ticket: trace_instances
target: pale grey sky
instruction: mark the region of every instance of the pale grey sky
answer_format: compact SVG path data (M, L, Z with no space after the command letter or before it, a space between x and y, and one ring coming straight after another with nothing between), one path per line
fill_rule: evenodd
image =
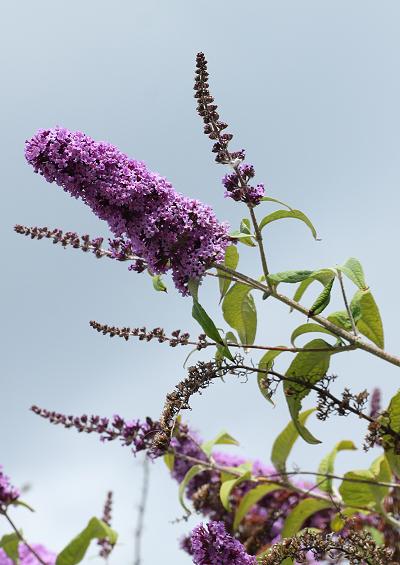
M154 293L148 278L127 272L126 266L17 236L11 229L15 223L52 226L94 235L107 233L107 228L82 205L31 172L23 157L24 140L40 128L59 124L111 142L169 178L180 191L211 204L220 217L236 227L244 212L238 204L224 200L220 181L225 169L215 164L191 95L195 53L203 49L209 61L211 84L223 118L230 123L238 149L243 147L269 193L307 212L316 224L323 241L315 243L300 223L275 224L269 229L266 241L272 270L329 266L355 255L362 261L385 322L388 350L398 351L397 306L400 162L399 4L397 0L314 0L200 1L64 1L3 2L1 39L3 134L1 139L3 275L1 279L2 313L1 462L16 484L31 483L26 499L38 510L34 515L19 509L12 514L29 539L59 551L93 514L100 514L107 489L115 491L114 526L120 534L120 545L113 554L111 564L132 563L132 536L139 493L140 467L126 448L102 444L95 438L53 427L28 412L32 403L67 413L158 417L165 395L184 374L182 364L187 352L160 345L110 340L89 329L89 319L118 324L198 330L190 315L190 301L180 298L172 288L168 296ZM213 386L195 400L188 421L208 439L225 427L242 442L241 452L268 461L272 440L289 419L283 401L274 410L262 400L253 381L243 385L233 381ZM160 562L177 565L191 562L177 547L177 539L197 521L171 523L183 514L177 500L177 489L161 462L153 466L144 544L144 565ZM356 390L379 384L388 399L398 387L396 369L359 352L335 358L331 369L339 375L337 391L348 385ZM309 426L325 442L320 446L297 445L291 461L313 469L338 437L353 439L361 449L364 426L354 419L333 419L324 426L314 419ZM259 339L270 344L285 343L300 316L290 315L282 305L259 303ZM367 466L374 454L357 453L338 457L338 470ZM202 286L202 300L211 309L217 297L216 283ZM254 255L243 248L242 268L258 275ZM0 522L0 535L8 529Z

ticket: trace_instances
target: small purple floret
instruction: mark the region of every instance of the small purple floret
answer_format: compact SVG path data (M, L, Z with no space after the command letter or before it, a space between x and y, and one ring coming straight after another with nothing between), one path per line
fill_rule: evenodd
M8 476L5 475L2 471L2 467L0 464L0 509L7 507L8 505L12 503L19 498L20 494L19 490L10 484L10 480Z
M191 535L191 546L193 561L196 565L256 565L256 558L248 554L242 544L236 539L226 532L224 523L213 521L205 525L201 524L195 527Z
M265 192L263 184L257 184L255 187L249 184L250 179L254 177L255 173L253 165L244 163L239 165L233 173L227 174L223 177L222 182L226 190L225 193L225 197L229 197L236 201L240 201L255 206L259 204Z
M115 237L120 238L140 257L145 261L152 272L159 275L171 269L175 285L182 294L188 294L188 279L200 279L213 262L222 262L229 240L227 224L218 222L212 209L199 201L188 198L176 192L167 180L156 173L149 171L144 163L130 158L110 143L95 141L81 132L73 132L60 127L46 130L39 130L35 136L26 142L25 155L28 162L49 182L55 182L74 197L82 199L98 217L106 221Z

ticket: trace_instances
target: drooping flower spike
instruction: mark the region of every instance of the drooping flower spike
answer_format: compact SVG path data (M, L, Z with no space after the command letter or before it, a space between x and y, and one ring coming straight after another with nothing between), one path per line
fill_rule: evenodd
M227 224L219 222L211 208L197 200L188 198L177 192L167 180L156 173L149 171L144 163L130 158L114 146L105 142L98 142L81 132L73 132L60 127L40 131L26 143L25 155L28 162L49 182L55 182L74 197L82 199L98 217L106 221L114 235L124 241L134 253L143 259L154 274L162 274L171 269L175 285L182 294L188 294L188 279L200 279L211 263L223 261L225 249L230 242Z

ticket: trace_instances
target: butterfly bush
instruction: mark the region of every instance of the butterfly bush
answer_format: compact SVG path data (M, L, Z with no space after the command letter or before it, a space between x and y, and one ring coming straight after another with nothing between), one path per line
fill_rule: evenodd
M168 180L149 169L144 162L130 158L113 145L61 127L40 130L25 144L25 157L35 171L90 207L96 216L108 224L112 236L104 249L102 239L55 228L15 225L15 231L33 239L45 239L59 245L130 263L129 270L150 272L155 291L167 290L158 275L170 272L180 294L193 296L192 315L203 331L196 341L180 329L169 332L160 326L149 332L141 321L134 328L90 321L90 326L103 335L183 346L202 356L193 366L185 367L186 374L166 396L160 417L127 420L116 414L111 418L85 414L77 417L33 406L31 411L51 423L86 434L96 434L103 443L115 441L144 457L144 469L163 456L172 479L179 483L179 498L187 518L191 510L203 521L181 539L181 547L195 565L274 565L322 562L383 565L400 564L400 390L384 409L379 388L374 390L368 407L368 391L353 392L349 387L335 395L331 385L337 377L329 372L330 362L343 352L358 349L400 368L400 358L384 350L383 323L360 262L352 257L341 265L275 272L270 269L269 245L264 245L269 223L288 218L302 222L317 240L317 233L310 219L302 212L265 193L264 184L254 182L256 168L246 161L245 149L231 150L232 138L210 91L207 62L202 52L196 58L194 97L217 163L230 169L222 179L226 197L244 205L245 215L238 229L229 234L227 223L219 221L209 206L178 193ZM181 419L182 410L190 410L192 396L203 393L214 382L230 378L257 384L263 399L270 402L280 386L292 419L275 440L271 454L272 465L214 449L222 443L238 444L226 431L207 443ZM321 423L331 416L356 417L368 425L364 443L365 450L377 446L382 453L367 469L348 472L342 478L334 475L335 458L340 451L357 449L352 440L337 441L321 462L317 472L297 468L290 472L287 461L295 442L320 443L308 429L307 417L313 412ZM274 299L304 316L303 324L292 330L290 346L257 343L257 306L267 307ZM94 519L101 559L107 560L118 539L111 528L112 494L108 493L101 520ZM198 286L206 273L218 278L223 326L205 311ZM14 526L14 533L21 541L18 548L20 565L54 565L56 557L40 545L29 546ZM20 495L0 469L0 513L13 525L8 513ZM240 243L257 252L259 261L251 264L257 271L253 278L238 268ZM144 480L136 537L139 547L148 482ZM344 309L326 314L336 282ZM316 281L323 287L311 304L302 301L305 292ZM301 346L296 340L311 332L324 335ZM281 353L294 355L288 368L280 370ZM290 297L277 285L300 284ZM259 218L259 211L271 205L284 207ZM316 407L304 411L303 402L316 395ZM0 565L10 565L10 559L0 546ZM344 278L356 288L348 300ZM69 546L58 555L71 554ZM313 476L308 483L298 477ZM70 564L81 562L81 555Z
M160 274L170 269L175 283L182 294L187 294L188 279L200 279L211 264L223 260L225 249L229 243L228 224L218 222L211 208L197 200L186 197L175 191L172 184L158 174L150 171L144 163L130 158L110 143L96 141L81 132L73 132L60 127L47 130L40 130L26 142L25 156L28 162L50 183L55 182L74 197L82 199L100 219L105 220L116 237L124 240L138 256L145 260L153 273Z

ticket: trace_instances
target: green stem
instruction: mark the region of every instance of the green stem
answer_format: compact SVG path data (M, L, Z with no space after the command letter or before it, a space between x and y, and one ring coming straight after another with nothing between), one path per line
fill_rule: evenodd
M44 565L48 565L38 554L32 547L25 539L16 526L8 514L6 510L0 510L0 512L6 519L9 523L12 528L19 539L21 543L23 543L37 560L40 564Z

